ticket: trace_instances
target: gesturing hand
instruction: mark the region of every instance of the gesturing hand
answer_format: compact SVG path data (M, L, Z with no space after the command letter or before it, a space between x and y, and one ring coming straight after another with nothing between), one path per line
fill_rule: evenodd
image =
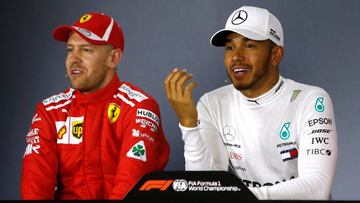
M185 70L180 70L176 68L169 74L164 81L164 85L166 90L167 98L178 117L180 124L185 127L193 127L197 126L197 112L196 107L192 99L192 91L197 86L195 82L191 81L192 75Z

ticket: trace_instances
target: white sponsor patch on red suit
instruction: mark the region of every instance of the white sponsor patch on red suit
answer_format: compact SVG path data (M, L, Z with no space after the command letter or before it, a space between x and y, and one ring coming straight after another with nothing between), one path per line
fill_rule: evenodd
M79 144L82 142L83 136L83 123L84 117L82 116L80 117L67 117L66 121L56 121L57 139L57 143L60 144Z
M158 127L160 124L160 120L158 116L154 113L153 112L146 109L139 108L138 110L137 108L137 114L135 114L139 117L142 117L147 118L155 122L157 125Z
M140 92L135 90L134 90L124 83L125 84L122 84L119 88L120 91L126 93L130 99L134 99L138 102L140 102L146 99L147 99L149 98Z
M141 140L132 146L127 153L127 157L128 157L140 160L146 162L147 160L146 153L146 149L144 141Z
M38 133L39 135L40 130L38 128L34 128L30 130L26 136L26 144L27 144L25 152L23 156L24 157L28 155L32 154L32 152L39 154L40 144L40 139Z

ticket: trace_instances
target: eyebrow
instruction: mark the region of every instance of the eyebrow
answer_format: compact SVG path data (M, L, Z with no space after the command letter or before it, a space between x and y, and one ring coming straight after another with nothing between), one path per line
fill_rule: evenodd
M68 44L67 42L66 46L74 46L87 47L93 47L93 45L91 44L82 44L78 45Z
M243 38L245 42L250 41L255 41L257 40L253 40L245 37ZM231 42L232 42L233 39L226 38L224 43Z
M226 38L224 42L225 43L231 42L233 40L231 39Z

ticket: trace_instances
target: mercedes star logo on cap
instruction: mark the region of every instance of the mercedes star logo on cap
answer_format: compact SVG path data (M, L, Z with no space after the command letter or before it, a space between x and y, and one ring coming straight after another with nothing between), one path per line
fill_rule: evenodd
M238 25L242 23L246 20L248 16L247 12L243 10L240 10L238 11L233 15L232 20L232 24L237 25Z

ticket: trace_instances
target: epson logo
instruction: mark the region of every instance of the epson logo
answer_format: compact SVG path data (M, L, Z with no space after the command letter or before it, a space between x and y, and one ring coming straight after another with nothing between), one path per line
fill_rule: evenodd
M328 118L319 118L317 119L313 119L308 121L309 127L313 127L312 126L325 124L326 125L332 125L332 120Z

